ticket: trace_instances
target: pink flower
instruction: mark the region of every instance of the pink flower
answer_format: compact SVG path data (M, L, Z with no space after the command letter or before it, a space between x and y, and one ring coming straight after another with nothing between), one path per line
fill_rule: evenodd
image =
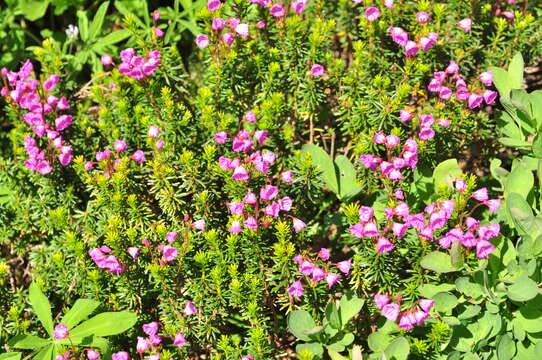
M148 350L151 345L150 341L142 337L138 337L137 339L138 339L136 347L136 351L141 354Z
M326 248L321 248L318 254L318 256L321 260L325 261L329 260L330 256L330 253L328 249Z
M305 228L307 225L301 220L297 218L293 217L292 216L293 226L295 231L298 232Z
M196 36L196 43L198 47L202 48L202 49L207 47L210 43L207 35L203 34L200 34Z
M242 165L238 165L240 166L235 167L232 177L232 179L239 181L241 181L248 180L249 178L248 172L246 170Z
M127 251L132 258L135 259L139 256L140 250L140 248L136 247L129 247L127 250Z
M242 215L244 211L244 203L242 202L229 202L231 203L227 203L227 205L232 215Z
M381 310L384 317L391 321L396 321L398 316L399 316L400 311L400 307L398 304L394 303L390 303L383 306Z
M317 282L326 278L326 273L320 268L315 266L313 269L312 274L311 281L316 282Z
M266 139L268 134L268 130L258 130L254 132L254 138L259 144L263 144L264 143Z
M212 12L218 10L221 6L221 4L220 0L208 0L207 5L208 10Z
M499 209L500 205L500 199L492 199L484 202L488 207L490 213L493 213Z
M452 91L447 87L444 86L440 88L439 93L439 98L445 100L446 100L450 99L452 95Z
M184 347L187 343L187 341L182 333L177 333L175 336L173 343L173 345L177 346L178 347Z
M69 334L67 326L64 324L60 324L54 327L54 337L59 340L66 338L70 335Z
M403 123L404 123L412 118L413 114L409 111L405 110L400 110L400 118Z
M388 9L392 9L394 4L394 0L384 0L384 4Z
M419 299L418 305L423 311L427 313L430 311L434 304L435 303L434 300L428 299L421 299L420 301Z
M420 49L417 43L413 41L408 41L405 46L405 55L408 57L416 54L419 50Z
M162 31L164 30L162 30L157 27L153 27L154 34L159 38L163 37L165 33Z
M228 231L231 233L238 233L242 231L242 229L241 225L239 221L233 220L235 221L232 221L231 225Z
M373 208L365 206L361 206L358 212L360 221L363 223L367 223L367 222L371 221L374 215L374 211Z
M219 144L225 144L227 139L228 135L226 131L221 131L216 133L212 136L214 136L214 140Z
M221 18L213 18L212 23L212 30L216 31L220 31L223 30L226 24L226 22Z
M466 187L467 186L465 181L462 179L459 178L455 180L455 188L458 192L462 192L465 191Z
M129 360L129 355L127 352L123 351L115 353L112 354L112 360Z
M495 246L488 241L486 240L481 240L477 243L476 248L476 254L478 258L483 259L488 257L492 253L495 248Z
M400 141L399 137L395 135L387 135L385 139L385 143L387 148L392 148L397 146L398 144L399 146Z
M297 280L288 288L288 292L291 296L296 297L301 297L304 293L303 287L300 281L298 280Z
M71 125L72 123L72 116L70 115L62 115L55 119L55 122L56 130L61 131L65 129Z
M370 22L377 20L380 15L380 10L377 8L372 6L365 8L365 18Z
M54 74L56 75L51 75L43 84L44 90L48 91L49 92L53 91L56 84L58 84L60 78L59 75L58 75Z
M328 285L328 288L331 288L341 277L340 275L333 273L327 273L325 279Z
M113 59L112 59L111 55L107 54L103 54L100 59L103 66L108 66L112 64L113 63Z
M243 24L238 24L235 28L235 32L241 36L245 38L249 36L249 25L245 23L241 23Z
M472 197L477 200L482 202L488 200L488 192L487 188L483 187L473 192L471 196Z
M466 32L469 32L471 29L472 25L472 21L470 18L467 18L460 20L457 24L460 28Z
M160 133L161 132L159 128L155 126L150 126L148 132L148 136L151 138L156 138Z
M312 76L319 77L325 74L325 69L322 65L318 64L313 64L310 71Z
M375 294L374 297L375 305L376 305L378 309L382 310L383 307L389 303L390 299L391 298L387 295L383 294Z
M196 221L191 225L196 229L202 231L205 229L205 221L204 219L201 219Z
M258 29L262 29L265 28L266 25L265 22L261 21L258 21L256 25L256 26Z
M296 0L290 4L292 9L299 15L302 13L306 5L307 0Z
M243 225L247 228L251 230L256 230L258 229L258 225L256 220L252 215L245 220L243 221Z
M408 41L408 33L403 29L399 27L391 27L390 29L392 40L396 43L402 46L406 46Z
M429 21L430 15L426 12L421 11L416 14L417 21L421 24L424 24L428 22Z
M283 2L281 1L275 4L270 8L270 12L272 16L277 17L283 17L285 14L285 10L283 7Z
M87 356L88 360L95 360L99 358L100 356L100 354L95 351L91 349L87 349Z
M293 183L292 182L292 178L293 172L291 171L286 171L282 173L281 174L280 176L283 181L289 184Z
M163 256L166 262L169 262L174 260L178 255L178 251L175 247L168 245L163 245L161 249L162 251Z
M156 335L156 334L158 331L159 326L158 322L152 322L150 323L144 324L142 327L145 334L150 335L148 336Z
M343 261L336 264L336 265L339 270L340 271L345 274L348 274L350 271L352 263L352 261L350 258L349 260Z
M264 201L268 201L271 200L277 196L279 191L277 187L272 185L266 185L265 187L261 188L260 193L260 199Z
M494 103L497 96L498 95L497 92L490 90L485 90L483 93L483 97L486 104L490 105Z
M389 252L394 249L394 245L385 237L380 237L377 242L377 252L381 254Z
M125 141L121 140L117 140L116 142L115 140L114 147L115 151L118 153L125 151L127 149L127 145Z
M405 235L407 230L408 230L408 224L394 223L392 225L392 230L395 236L399 239L400 239Z
M404 330L409 330L413 329L413 325L416 321L416 319L412 316L411 316L407 313L403 314L402 314L399 321L398 327Z
M164 147L165 143L163 140L158 140L156 143L155 147L157 147L155 148L159 150L162 149Z
M145 160L145 156L143 151L141 150L137 150L132 154L131 159L138 163L143 163Z
M184 308L183 314L186 316L194 315L198 313L198 310L191 301L187 301L187 302Z
M254 357L251 355L245 355L247 356L243 356L241 360L254 360Z
M235 35L230 32L227 32L222 35L222 39L227 45L231 45L235 39Z
M468 105L470 109L474 109L480 106L481 105L483 100L484 100L482 96L472 93L468 98Z

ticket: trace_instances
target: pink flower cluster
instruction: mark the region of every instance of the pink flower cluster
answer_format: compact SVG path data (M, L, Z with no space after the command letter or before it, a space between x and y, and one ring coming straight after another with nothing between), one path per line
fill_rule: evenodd
M107 269L109 273L114 274L118 274L124 272L124 268L119 262L115 255L106 255L112 251L107 245L103 245L98 248L94 248L88 251L91 258L98 267L103 269Z
M116 140L113 145L113 148L115 152L114 159L112 157L113 153L108 147L102 151L97 151L95 155L97 162L89 161L85 162L85 170L89 171L93 169L94 165L102 164L104 172L107 176L111 176L115 168L120 164L121 160L121 153L125 152L128 148L127 143L123 140ZM145 160L145 153L141 150L136 150L129 158L137 163L143 163Z
M395 181L404 179L401 170L406 167L415 168L418 162L417 145L416 141L412 139L407 139L404 144L402 150L398 156L392 156L392 149L399 149L400 141L399 137L395 135L389 135L385 136L382 132L377 132L373 140L376 144L385 145L387 156L387 160L384 160L380 157L369 154L360 155L360 160L364 167L374 171L378 170L382 176L390 180Z
M470 197L463 199L464 187L456 185L458 189L458 202L465 204L471 198L479 201L465 218L465 228L462 222L462 213L458 218L457 224L440 238L434 234L443 230L451 219L456 205L455 201L452 199L430 204L426 206L422 213L410 214L410 208L405 202L401 201L393 208L385 208L386 223L380 227L374 217L374 210L370 207L362 206L359 211L359 223L349 226L350 233L357 238L368 238L377 239L376 248L378 253L385 253L393 250L395 246L388 238L394 237L397 241L402 239L410 228L415 229L418 237L424 241L436 240L441 247L448 249L453 242L459 241L466 248L476 247L476 254L478 258L487 258L495 248L488 240L499 235L500 228L498 223L484 226L480 225L479 221L470 216L479 205L487 205L491 214L500 207L500 199L488 199L487 188L482 188L474 192ZM402 191L395 193L396 198L404 199L404 195ZM463 179L458 179L455 184L464 184ZM472 233L476 231L477 237Z
M324 280L327 282L329 289L341 278L341 275L331 271L331 266L335 266L342 273L346 275L351 271L352 259L333 264L328 262L330 255L328 248L322 248L312 260L310 256L302 255L296 255L293 259L298 265L298 271L303 275L306 281L318 282ZM302 282L301 281L303 278L293 282L288 289L289 294L294 297L301 297L304 293Z
M494 103L497 96L497 92L487 89L486 90L476 89L469 91L464 78L459 75L459 66L452 60L444 71L434 72L433 77L428 86L428 90L434 93L438 93L440 99L445 100L449 100L453 95L453 88L455 91L455 96L458 100L467 101L468 107L472 109L478 108L484 101L489 105ZM493 72L490 70L482 73L478 76L479 81L486 86L491 86L493 82Z
M136 56L136 51L132 48L128 48L121 51L120 55L122 62L119 66L118 69L121 74L127 75L137 80L140 80L153 74L160 63L161 55L158 50L153 50L148 53L146 58L141 56Z
M249 36L249 23L241 23L241 19L232 17L226 20L222 18L216 17L212 21L212 36L222 39L218 42L231 46L233 43L237 35L246 38ZM204 34L200 34L196 36L196 45L201 48L205 48L210 44L210 40L208 36ZM257 28L263 28L262 23L258 23Z
M229 202L228 205L231 215L234 216L229 229L230 233L240 233L243 226L250 230L257 230L260 226L269 227L273 219L279 217L280 212L289 212L292 207L292 200L286 196L279 198L279 187L268 183L260 189L259 196L248 189L242 200ZM264 145L268 134L268 130L256 130L252 132L241 129L231 140L233 152L247 154L244 159L237 157L233 159L221 155L218 161L220 168L224 171L232 171L232 179L238 181L249 181L251 177L251 172L258 172L267 176L278 155L266 150L259 151L255 147ZM225 144L231 138L225 130L214 134L214 140L219 144ZM292 183L293 171L284 171L279 176L278 184L282 181L288 184ZM240 126L244 123L256 123L254 112L249 112L242 118ZM296 232L300 231L307 225L302 221L292 216L293 226ZM271 176L268 181L273 181ZM263 218L259 215L263 213Z
M18 72L9 71L4 67L0 72L4 85L0 92L6 99L22 109L27 111L22 114L24 122L31 126L34 133L38 138L46 139L49 144L46 150L42 150L37 144L36 139L28 136L24 138L24 146L29 159L24 162L25 166L30 170L38 172L43 175L51 172L55 154L62 166L67 166L72 161L72 146L64 144L60 132L66 129L71 125L73 120L72 116L67 114L59 115L58 112L70 109L70 104L65 97L59 98L52 94L60 80L59 75L52 75L42 82L36 79L32 63L28 59L20 68ZM51 114L51 119L47 120L47 114Z
M277 2L272 5L271 6L272 0L248 0L252 3L258 4L262 7L267 8L271 5L269 11L272 16L276 18L280 18L286 16L287 10L284 5L284 2L282 1ZM301 15L303 11L307 4L307 0L294 0L289 4L293 11L299 15Z
M409 330L413 329L415 325L419 326L425 322L429 317L429 313L434 305L434 301L430 299L420 299L413 308L402 312L400 304L403 297L397 295L397 302L390 302L391 300L390 296L382 294L376 294L373 298L378 309L381 310L383 317L395 323L399 318L398 327L404 330Z
M427 141L433 139L435 135L434 125L437 124L443 127L448 127L451 121L440 118L436 120L433 114L420 114L417 118L417 123L420 129L418 134L418 138L423 141ZM400 110L400 120L404 123L413 118L413 113L407 110Z
M400 27L395 27L391 26L390 29L390 34L393 41L404 48L404 52L407 57L412 56L419 52L420 48L424 51L428 51L438 40L438 33L432 32L420 37L415 41L409 39L409 33L405 30Z

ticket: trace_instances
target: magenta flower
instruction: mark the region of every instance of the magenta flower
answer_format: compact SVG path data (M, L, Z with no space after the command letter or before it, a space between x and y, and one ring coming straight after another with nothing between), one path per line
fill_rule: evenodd
M283 7L283 2L281 1L272 6L270 9L270 11L271 15L278 18L279 17L283 17L285 14L285 10Z
M148 136L151 138L156 138L160 133L161 132L159 128L155 126L150 126L148 132Z
M277 187L272 185L266 185L265 187L261 188L260 193L260 199L264 201L268 201L271 200L277 196L279 191Z
M103 54L100 59L103 66L108 66L113 64L113 60L111 56L112 55L107 54Z
M325 261L329 260L330 256L330 253L328 249L326 248L321 248L319 252L318 251L318 256L321 260Z
M142 325L142 328L145 334L146 334L150 336L156 335L156 334L158 331L159 326L158 322L153 322Z
M158 140L156 143L155 147L157 147L155 148L159 150L162 149L164 147L165 143L163 140Z
M221 4L220 0L208 0L207 5L208 10L212 12L218 10L221 6Z
M299 15L302 13L306 5L307 0L296 0L290 4L292 9Z
M495 248L495 246L488 241L486 240L481 240L477 243L476 248L476 254L478 258L483 259L488 257L492 253Z
M227 139L228 135L226 131L221 131L219 132L214 134L213 136L215 141L219 144L225 144Z
M72 119L73 119L71 115L66 115L64 114L55 119L55 122L56 130L61 131L65 129L71 125L72 123Z
M427 313L430 311L434 304L435 303L434 300L428 299L421 299L418 303L418 305L423 311Z
M54 327L54 337L59 340L66 338L70 335L69 334L67 326L64 324L60 324Z
M240 166L235 167L232 177L232 179L239 181L241 181L248 180L249 178L248 172L246 170L242 165L238 165Z
M384 0L384 4L388 9L392 9L394 4L394 0Z
M327 273L320 268L316 266L313 269L312 274L311 281L316 282L317 282L326 278Z
M175 336L173 343L173 345L177 346L178 347L184 347L187 343L187 341L182 333L177 333Z
M416 14L417 21L421 24L424 24L428 22L429 21L430 15L426 12L421 11Z
M212 30L216 31L220 31L223 30L226 24L226 22L221 18L213 18L212 23Z
M352 263L352 261L350 258L349 260L343 261L336 264L336 265L339 270L340 271L345 274L348 274L350 271Z
M254 357L251 355L245 355L247 356L243 356L241 360L254 360Z
M325 68L322 65L318 64L313 64L310 71L312 76L318 77L323 76L325 72Z
M163 256L166 262L168 262L172 261L178 256L178 252L177 248L174 247L169 245L163 245L161 248Z
M264 143L266 139L268 134L268 130L258 130L254 132L254 138L259 144L263 144Z
M143 151L141 150L137 150L132 154L131 159L138 163L143 163L145 160L145 156Z
M205 48L210 44L208 36L204 34L200 34L196 36L196 45L200 48Z
M307 225L301 220L297 218L293 217L292 216L293 226L295 231L298 232L304 229Z
M203 219L199 219L201 220L197 220L191 225L196 229L202 231L206 230L205 229L205 220Z
M372 6L365 8L365 18L370 22L377 20L380 15L380 10L377 8Z
M235 28L235 32L241 36L245 38L249 36L249 25L245 23L241 23L243 24L238 24Z
M420 49L417 43L413 41L407 41L406 45L405 46L405 55L408 57L416 54L419 50Z
M331 288L341 277L340 275L333 273L329 272L331 273L327 273L325 279L328 285L328 288Z
M101 355L97 352L91 349L87 349L87 356L88 360L94 360L98 359Z
M398 325L398 327L404 330L409 330L413 329L416 319L409 315L409 314L406 313L401 315Z
M138 339L136 346L136 351L141 354L148 350L151 345L150 341L142 337L141 337L136 338Z
M303 296L304 292L303 287L300 281L298 280L297 280L288 288L288 292L291 296L295 297L299 297Z
M256 220L252 215L245 220L243 221L243 225L247 228L251 230L256 230L258 229L258 225Z
M191 301L187 301L187 302L184 309L183 314L186 316L194 315L198 313L198 311L197 309Z
M231 233L238 233L242 231L242 229L241 225L239 221L233 220L235 221L232 221L231 225L228 231Z
M115 140L114 147L115 151L118 153L125 151L127 149L127 145L125 141L121 140L117 140L116 142Z
M478 76L478 78L483 84L487 86L491 86L493 82L493 72L490 70L489 70L482 73Z
M400 110L400 118L403 123L404 123L411 119L413 115L410 111L406 110Z
M382 310L383 307L389 303L390 299L391 298L387 295L383 294L375 294L374 297L375 305L376 305L378 309Z
M488 200L488 192L487 188L483 187L473 192L471 196L472 197L477 200L482 202Z
M139 256L140 250L140 248L136 247L129 247L127 250L127 251L132 258L135 259Z
M127 352L123 351L115 353L112 354L112 360L129 360L129 355Z
M402 46L406 46L407 44L409 35L408 34L405 30L399 27L391 27L390 29L392 40L396 43Z
M459 68L456 62L451 60L445 71L446 74L457 74L459 70ZM456 85L457 87L457 84Z
M500 199L492 199L484 202L488 207L490 213L493 213L499 209L500 205Z
M457 24L463 31L468 32L471 30L472 25L472 21L470 18L466 18L461 20L457 23Z
M222 39L227 45L231 45L235 39L235 35L230 32L227 32L222 35Z
M466 187L467 186L465 181L462 179L459 178L455 180L455 188L458 192L462 192L465 191Z
M377 252L381 254L389 252L394 249L394 245L385 237L384 238L383 236L379 238L377 242Z
M394 303L391 303L384 305L381 310L384 317L391 321L396 321L398 316L399 316L400 311L400 307L398 304Z
M497 92L490 90L485 90L483 93L483 97L486 104L490 105L494 103L496 98L498 94Z
M289 184L293 183L292 182L293 172L291 171L286 171L282 173L281 174L280 176L283 181Z

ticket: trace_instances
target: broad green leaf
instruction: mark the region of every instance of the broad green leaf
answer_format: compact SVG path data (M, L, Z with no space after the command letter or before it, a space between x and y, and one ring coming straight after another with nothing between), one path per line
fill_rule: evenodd
M335 164L337 168L338 172L339 194L340 199L348 199L353 197L361 191L361 187L357 186L356 171L353 165L347 157L343 155L340 155L335 158Z
M532 146L531 145L530 143L524 140L513 138L499 138L498 141L502 143L504 145L510 147L514 147L520 149L528 149Z
M473 299L477 299L483 295L483 287L479 284L470 281L469 277L461 277L456 280L455 283L457 290L463 294L467 297Z
M461 176L462 172L458 164L456 159L449 159L444 161L437 165L433 172L433 182L436 190L444 186L453 187L453 181Z
M0 360L20 360L21 358L22 353L18 352L7 352L9 353L0 354Z
M511 192L517 193L523 196L523 198L527 199L529 193L534 185L534 177L532 171L528 170L522 165L518 165L510 174L506 180L506 181L504 194L506 198Z
M447 314L450 314L452 309L453 309L458 305L458 301L457 297L449 293L438 293L432 298L435 302L435 309L440 312Z
M533 221L534 217L530 206L522 196L514 192L509 193L506 199L506 208L508 213L511 218L516 229L522 234L529 234L529 224Z
M345 347L345 346L337 342L327 345L326 346L327 349L333 350L337 352L339 352L344 351Z
M123 29L111 33L100 39L93 47L97 52L101 52L98 50L102 50L106 46L112 45L117 43L128 38L131 34L131 32L127 29Z
M76 346L87 347L98 348L104 353L109 350L109 342L105 338L94 336L88 336L83 338L70 336L70 338L63 339L56 342L63 345L71 345L72 343Z
M331 349L327 349L329 357L330 355L331 360L348 360L348 358L343 356L337 352Z
M324 350L321 344L317 343L305 343L303 344L298 344L296 347L296 352L300 354L303 350L308 351L319 358L323 355Z
M10 189L6 186L2 184L0 184L0 204L6 203L9 201L11 193L12 193Z
M35 21L41 18L45 15L47 9L50 2L50 0L22 0L18 2L19 9L26 18L31 21Z
M33 360L54 360L55 356L54 348L54 344L50 344L50 345L44 348L40 351L39 350L38 354L33 357Z
M303 310L295 310L289 314L288 319L288 327L291 333L300 340L308 341L312 340L305 332L317 327L311 315L307 311Z
M89 32L89 39L91 42L96 39L96 38L103 26L103 24L107 10L109 6L109 1L105 1L107 2L102 3L96 12L96 13L90 25Z
M84 42L88 40L89 33L89 29L88 18L85 11L79 10L77 12L78 21L78 25L80 33L81 38Z
M494 67L490 67L490 69L493 73L493 82L498 91L502 100L503 97L508 97L511 90L512 89L508 71L501 68Z
M364 304L364 300L359 298L353 293L347 293L341 297L339 308L339 313L342 325L345 326L353 317L359 313Z
M37 316L40 321L49 335L53 338L53 321L51 311L51 306L48 299L43 293L34 281L29 288L29 299L33 309Z
M434 271L439 273L443 273L454 272L461 269L452 265L452 264L450 255L439 251L435 251L428 254L422 258L420 264L423 268Z
M448 292L454 290L456 287L456 285L443 283L444 284L437 284L439 285L431 284L424 284L418 287L418 291L421 296L427 298L431 298L435 295L440 292Z
M342 345L347 346L351 344L354 340L354 335L351 333L347 333L337 342L340 343Z
M368 338L368 344L369 348L375 352L384 351L389 344L390 344L392 340L391 336L382 332L378 331L370 334Z
M98 336L107 336L119 334L132 327L137 322L137 317L133 312L107 312L99 314L88 320L82 323L71 331L70 332L70 336L83 338L91 335Z
M513 58L509 65L508 70L510 86L513 89L521 89L523 80L524 68L524 63L522 55L518 52Z
M88 299L78 299L73 306L64 316L60 322L64 324L70 329L89 316L100 304L100 302Z
M497 356L498 360L509 360L513 358L516 352L516 347L515 342L514 342L509 334L505 334L500 337L500 338L498 342L497 349Z
M537 296L539 292L537 283L531 279L525 274L517 279L515 281L512 285L508 287L507 292L508 297L512 300L521 302L530 300Z
M479 314L481 310L481 307L477 305L470 305L472 306L468 306L458 317L459 320L464 320L472 318Z
M537 158L542 159L542 133L541 135L540 133L536 135L533 141L532 146L533 155Z
M450 254L452 266L459 268L463 266L464 262L461 244L460 243L459 241L452 243L452 245L450 249Z
M529 333L537 333L542 331L542 314L541 309L537 309L536 305L531 304L527 304L521 308L515 314L517 319L520 323L524 330Z
M21 349L28 349L32 350L41 348L49 344L52 340L43 339L33 335L18 335L11 339L8 343L9 346L14 348Z
M337 307L333 301L327 305L325 313L326 318L329 324L329 325L335 329L341 329L342 326L341 321Z
M302 147L302 151L311 154L313 163L318 167L321 173L321 177L324 182L328 188L336 194L339 194L339 185L337 177L336 168L334 163L330 156L321 148L313 144L306 144Z
M409 344L406 338L402 337L398 337L391 342L386 348L384 352L389 360L406 360L408 357L410 349Z

